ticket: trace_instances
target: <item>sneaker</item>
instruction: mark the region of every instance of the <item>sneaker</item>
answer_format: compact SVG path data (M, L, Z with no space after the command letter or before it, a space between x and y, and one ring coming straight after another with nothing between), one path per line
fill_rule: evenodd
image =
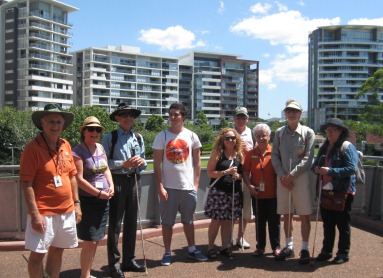
M332 258L332 254L324 251L320 251L322 252L314 259L317 261L322 262L327 261Z
M345 263L349 261L349 259L348 255L341 254L337 254L333 261L330 262L333 264L341 264Z
M256 249L252 254L252 256L257 257L261 257L265 252L265 250L263 249Z
M188 257L196 260L202 262L207 261L207 257L200 252L202 251L196 250L194 252L190 253L189 251L188 256Z
M303 265L311 263L310 262L310 255L308 250L302 249L300 253L299 264Z
M171 263L171 254L169 253L165 253L163 256L163 257L161 261L161 265L165 266L169 266Z
M250 245L248 242L246 242L244 238L238 238L237 241L236 246L240 249L250 249L251 246Z
M278 261L283 261L289 258L291 258L295 257L295 254L293 249L285 248L279 253L279 254L275 256L275 260Z

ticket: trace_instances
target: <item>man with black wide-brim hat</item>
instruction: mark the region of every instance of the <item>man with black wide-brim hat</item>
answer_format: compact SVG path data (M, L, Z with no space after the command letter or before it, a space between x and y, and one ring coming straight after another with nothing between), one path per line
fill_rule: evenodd
M60 272L63 250L67 248L73 248L78 246L76 224L81 221L81 213L75 176L77 172L72 155L70 143L60 137L61 132L71 124L74 118L74 113L63 111L58 104L47 104L43 110L33 112L32 117L33 123L41 132L32 140L25 147L20 160L20 179L28 210L27 222L25 234L25 248L31 251L28 262L29 277L43 277L43 272L49 277L58 277ZM46 252L48 255L45 271L43 271L43 260Z
M107 245L108 255L108 263L110 271L112 277L125 277L123 271L142 272L146 272L146 267L142 265L137 264L135 260L135 252L137 221L137 195L136 186L141 186L140 174L147 166L145 159L145 149L143 139L141 135L133 131L132 127L136 118L140 116L141 111L130 106L125 103L120 103L115 111L110 114L110 120L120 123L118 129L110 133L105 134L102 140L102 144L105 150L108 160L109 167L112 173L115 191L113 196L110 200L109 216L108 239ZM122 254L120 254L118 247L118 242L122 220L124 220L122 242ZM122 258L120 265L120 257Z

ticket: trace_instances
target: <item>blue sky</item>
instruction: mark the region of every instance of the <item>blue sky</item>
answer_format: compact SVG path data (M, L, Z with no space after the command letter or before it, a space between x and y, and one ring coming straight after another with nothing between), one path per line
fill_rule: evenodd
M60 1L80 9L70 14L69 21L74 25L71 52L89 47L101 47L109 45L127 45L139 47L142 53L160 55L167 57L177 57L193 50L208 51L238 55L243 59L260 61L260 76L259 117L264 118L279 117L287 99L293 98L299 101L305 110L307 109L307 96L308 34L319 26L357 24L383 26L382 4L380 0L316 0L296 1L200 0L113 0L109 1L93 0L62 0Z

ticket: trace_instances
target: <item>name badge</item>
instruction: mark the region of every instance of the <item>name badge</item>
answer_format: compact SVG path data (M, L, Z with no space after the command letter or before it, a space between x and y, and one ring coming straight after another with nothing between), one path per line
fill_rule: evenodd
M61 187L62 185L62 181L60 176L54 176L54 179L53 177L55 186L57 189L57 187Z
M98 182L95 183L96 188L99 189L103 189L103 182L98 181Z
M262 192L265 191L265 183L264 182L260 182L259 186L259 190Z

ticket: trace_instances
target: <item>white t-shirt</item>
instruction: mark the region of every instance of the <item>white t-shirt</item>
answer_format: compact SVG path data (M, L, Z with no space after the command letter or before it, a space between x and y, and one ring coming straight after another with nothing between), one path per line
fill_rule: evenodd
M254 144L252 134L251 134L252 132L250 128L248 127L246 127L245 131L241 133L238 131L237 131L238 133L241 137L243 144L243 146L246 152L247 152L253 149L254 148Z
M154 140L152 148L158 150L164 150L162 165L162 170L163 184L165 188L184 190L190 190L194 189L194 172L192 150L199 148L202 146L198 136L193 132L185 128L180 133L176 134L172 133L168 130L160 132Z

